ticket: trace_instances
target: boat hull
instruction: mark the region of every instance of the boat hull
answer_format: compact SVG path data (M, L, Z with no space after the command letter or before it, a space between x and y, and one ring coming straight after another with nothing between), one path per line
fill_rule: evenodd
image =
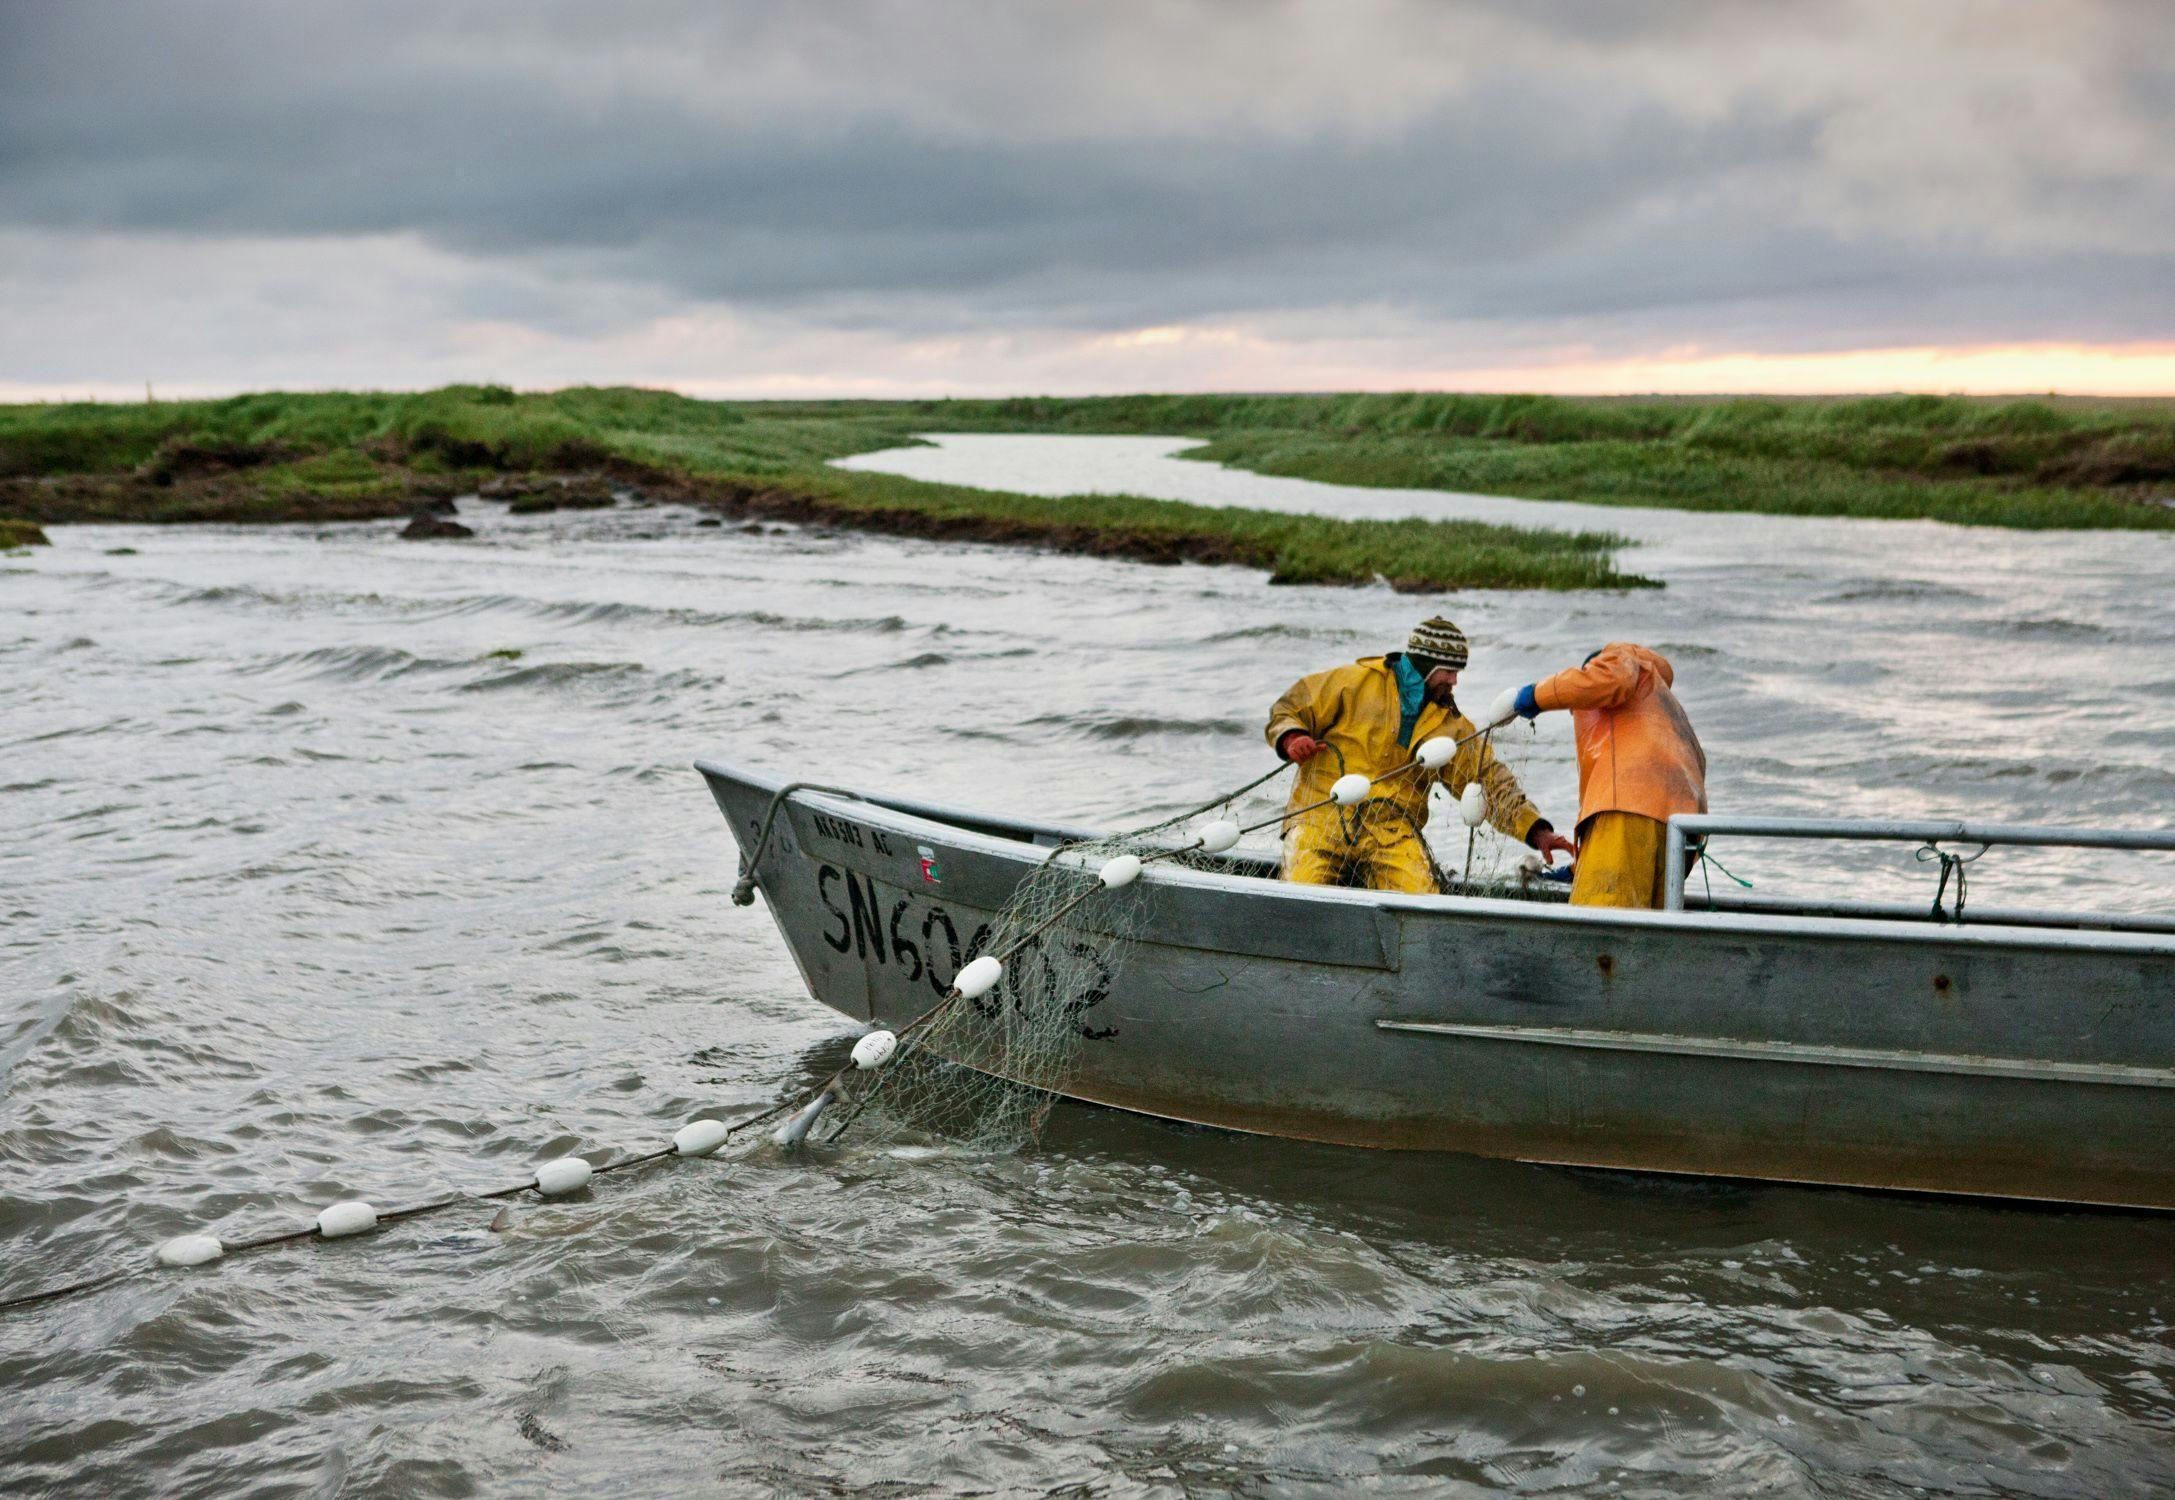
M2175 1207L2167 1143L2175 1126L2175 938L2151 934L1945 927L1733 913L1591 911L1553 904L1328 890L1158 865L1131 891L1122 961L1087 1012L1072 1097L1180 1121L1357 1146L1451 1151L1545 1163L2166 1209ZM801 793L787 800L755 878L814 998L858 1021L902 1025L935 1004L1019 882L1068 833L911 805ZM744 853L753 846L777 784L709 763L700 766Z

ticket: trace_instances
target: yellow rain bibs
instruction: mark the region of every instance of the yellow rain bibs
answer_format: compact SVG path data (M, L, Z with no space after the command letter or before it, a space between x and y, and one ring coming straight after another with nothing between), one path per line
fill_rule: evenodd
M1570 897L1572 905L1625 908L1658 908L1661 903L1666 845L1664 824L1638 813L1611 811L1598 813L1580 825L1579 850Z

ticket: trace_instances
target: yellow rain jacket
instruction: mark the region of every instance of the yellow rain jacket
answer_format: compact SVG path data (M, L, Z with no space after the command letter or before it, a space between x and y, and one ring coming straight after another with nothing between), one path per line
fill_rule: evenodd
M1660 654L1637 644L1614 642L1581 667L1560 672L1534 685L1534 700L1541 710L1568 709L1572 714L1580 775L1579 856L1570 899L1574 905L1649 908L1660 906L1665 860L1664 825L1672 814L1706 812L1705 756L1686 714L1673 692L1673 668Z
M1522 843L1541 816L1485 741L1474 740L1433 776L1419 770L1375 789L1368 802L1355 809L1323 808L1287 823L1284 839L1284 878L1305 883L1334 884L1350 872L1369 888L1432 894L1436 887L1419 831L1428 822L1430 781L1438 779L1456 796L1477 779L1487 790L1492 826ZM1395 670L1382 655L1301 678L1274 704L1265 734L1272 749L1286 733L1299 730L1322 742L1323 748L1299 768L1288 806L1294 809L1324 800L1338 777L1353 771L1377 779L1412 760L1417 745L1440 735L1459 740L1477 728L1458 711L1424 701L1407 743L1397 739L1402 716Z

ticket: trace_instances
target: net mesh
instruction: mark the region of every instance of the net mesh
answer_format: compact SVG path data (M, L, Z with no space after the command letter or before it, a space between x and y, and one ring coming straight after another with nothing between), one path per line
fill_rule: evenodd
M1101 891L1097 873L1108 860L1125 853L1148 855L1164 845L1135 835L1067 845L1030 873L966 955L1009 953L1001 980L983 996L945 1001L931 1019L904 1037L891 1061L875 1072L847 1076L847 1106L814 1138L895 1141L935 1138L976 1151L1015 1151L1036 1139L1050 1107L1073 1080L1081 1046L1107 1031L1096 1013L1110 994L1145 908L1148 886L1139 882L1119 890Z
M1152 876L1114 891L1099 890L1098 873L1109 859L1128 854L1186 867L1274 879L1280 868L1289 776L1276 774L1211 806L1191 810L1131 832L1056 849L1023 879L1004 908L976 935L966 955L1009 954L1001 981L984 996L946 1001L928 1021L902 1036L897 1053L881 1069L845 1075L842 1106L827 1113L810 1136L819 1143L850 1136L862 1144L943 1143L970 1151L1013 1152L1035 1142L1055 1101L1074 1082L1083 1045L1108 1033L1103 1004L1122 980L1125 959L1153 911L1157 888ZM1458 816L1457 800L1438 784L1424 831L1392 800L1377 797L1342 812L1343 825L1355 835L1377 824L1421 841L1445 894L1534 897L1542 884L1521 866L1529 850L1486 826L1469 831ZM1229 852L1212 855L1184 848L1215 818L1252 830ZM1531 736L1495 732L1495 750L1516 771Z
M1335 811L1336 833L1348 845L1410 840L1422 850L1440 893L1515 899L1549 899L1551 886L1540 878L1538 858L1521 842L1503 835L1489 823L1470 829L1461 819L1458 798L1437 780L1429 791L1429 816L1417 821L1399 799L1377 793L1352 808ZM1522 722L1489 731L1486 739L1495 756L1522 785L1536 738L1531 725ZM1281 810L1285 787L1274 787L1276 805ZM1324 751L1335 754L1335 747L1325 743Z

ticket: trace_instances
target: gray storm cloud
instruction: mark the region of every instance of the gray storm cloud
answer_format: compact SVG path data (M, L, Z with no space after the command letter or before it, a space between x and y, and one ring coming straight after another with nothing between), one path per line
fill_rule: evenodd
M0 13L0 272L16 333L0 351L0 379L91 378L101 345L55 349L57 326L97 301L154 318L174 293L144 262L198 266L206 296L248 296L236 261L265 264L292 319L325 323L343 303L330 279L313 305L307 267L341 268L382 247L350 286L375 343L429 342L429 319L522 328L548 339L607 339L643 321L707 311L765 327L921 339L1068 329L1082 334L1215 319L1441 329L1494 355L1553 340L1626 350L1705 341L1787 350L1921 342L2162 339L2174 336L2175 9L2150 4L1682 6L1163 3L1086 6L12 6ZM240 359L246 333L205 334ZM421 281L403 314L401 267Z

